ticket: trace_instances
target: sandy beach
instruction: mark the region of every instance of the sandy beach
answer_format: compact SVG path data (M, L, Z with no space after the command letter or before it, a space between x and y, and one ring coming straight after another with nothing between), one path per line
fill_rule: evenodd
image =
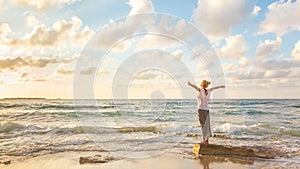
M99 152L62 152L64 153L51 154L37 157L33 158L20 162L13 162L8 165L1 165L0 169L1 168L6 169L21 169L25 168L36 169L70 169L68 168L77 169L121 169L131 169L135 168L144 169L149 169L153 168L160 169L171 169L194 168L212 168L235 169L248 168L252 165L248 164L241 164L244 162L237 163L222 161L220 158L219 160L211 158L200 159L196 159L196 160L191 157L187 157L171 154L165 154L158 156L149 158L137 159L132 159L124 158L116 160L111 161L106 163L84 164L79 164L79 157L92 156L99 154ZM107 153L100 153L103 155L107 155Z

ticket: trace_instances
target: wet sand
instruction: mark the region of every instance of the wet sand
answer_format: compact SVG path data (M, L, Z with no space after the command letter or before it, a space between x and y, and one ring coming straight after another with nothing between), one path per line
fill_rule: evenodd
M119 157L115 157L111 156L111 154L104 152L61 152L63 153L50 154L32 158L22 161L16 162L12 161L12 163L7 165L0 164L0 168L7 169L21 169L25 168L36 169L70 169L68 168L77 169L144 169L181 169L185 168L194 169L207 169L211 168L216 169L226 169L261 168L295 168L300 167L296 164L284 164L270 160L256 160L245 158L226 157L208 156L201 156L196 159L191 156L182 155L167 153L155 157L139 159L131 159ZM90 163L80 164L79 161L80 157L94 157L97 156L109 156L114 158L112 158L106 162Z
M80 164L79 161L80 157L94 156L99 154L104 155L109 155L108 153L90 152L62 152L64 153L50 154L46 155L32 158L21 162L13 162L8 165L0 165L0 168L7 169L21 169L25 168L36 169L70 169L68 168L77 169L130 169L134 168L145 169L172 169L193 168L197 169L202 168L207 169L205 168L235 169L248 168L253 164L248 164L242 161L236 161L232 162L227 160L223 158L223 160L211 158L203 158L193 159L193 157L187 157L171 154L166 153L159 156L149 158L139 159L118 158L114 160L110 161L106 163L94 163Z

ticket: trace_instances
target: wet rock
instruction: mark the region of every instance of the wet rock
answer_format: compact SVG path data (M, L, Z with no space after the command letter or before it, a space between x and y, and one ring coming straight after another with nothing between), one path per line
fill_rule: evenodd
M111 161L118 160L118 159L111 156L95 155L96 156L80 157L79 162L80 164L91 163L106 163Z
M277 157L282 157L287 155L275 149L265 147L257 146L251 147L253 146L244 146L238 147L223 145L214 145L210 144L210 145L199 144L195 144L194 147L194 153L195 153L197 157L199 154L204 155L216 156L231 157L251 157L251 158L255 157L260 158L273 159Z
M3 161L5 162L0 162L2 164L7 165L11 163L11 161Z

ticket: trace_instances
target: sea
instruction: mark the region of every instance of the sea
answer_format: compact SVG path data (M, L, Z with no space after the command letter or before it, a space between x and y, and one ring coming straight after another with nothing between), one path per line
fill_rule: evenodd
M42 155L68 151L89 151L110 152L118 156L129 158L144 158L171 153L187 156L191 156L193 144L201 142L201 130L197 114L197 104L195 99L165 99L159 100L151 99L129 100L75 100L53 99L1 99L0 104L0 162L9 160L15 162ZM263 146L286 152L286 156L271 160L271 164L282 166L300 166L300 99L226 99L218 100L213 98L210 102L210 115L212 131L214 136L210 140L210 144L237 146Z

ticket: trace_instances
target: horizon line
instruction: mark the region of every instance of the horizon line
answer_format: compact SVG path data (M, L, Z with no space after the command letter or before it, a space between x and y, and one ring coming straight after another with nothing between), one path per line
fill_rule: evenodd
M112 98L80 98L76 99L72 98L61 98L57 97L57 98L32 97L6 97L4 98L0 98L0 100L95 100L127 100L125 99L132 100L149 100L153 99L162 100L170 100L187 99L197 99L195 98L122 98L124 99L120 98L116 99ZM263 98L257 97L259 98L249 97L235 97L237 98L231 97L232 98L228 97L230 98L211 98L211 100L216 99L224 99L222 100L231 99L258 99L262 100L271 99L277 100L286 99L291 99L289 100L296 99L300 99L300 97L298 98L270 98Z

